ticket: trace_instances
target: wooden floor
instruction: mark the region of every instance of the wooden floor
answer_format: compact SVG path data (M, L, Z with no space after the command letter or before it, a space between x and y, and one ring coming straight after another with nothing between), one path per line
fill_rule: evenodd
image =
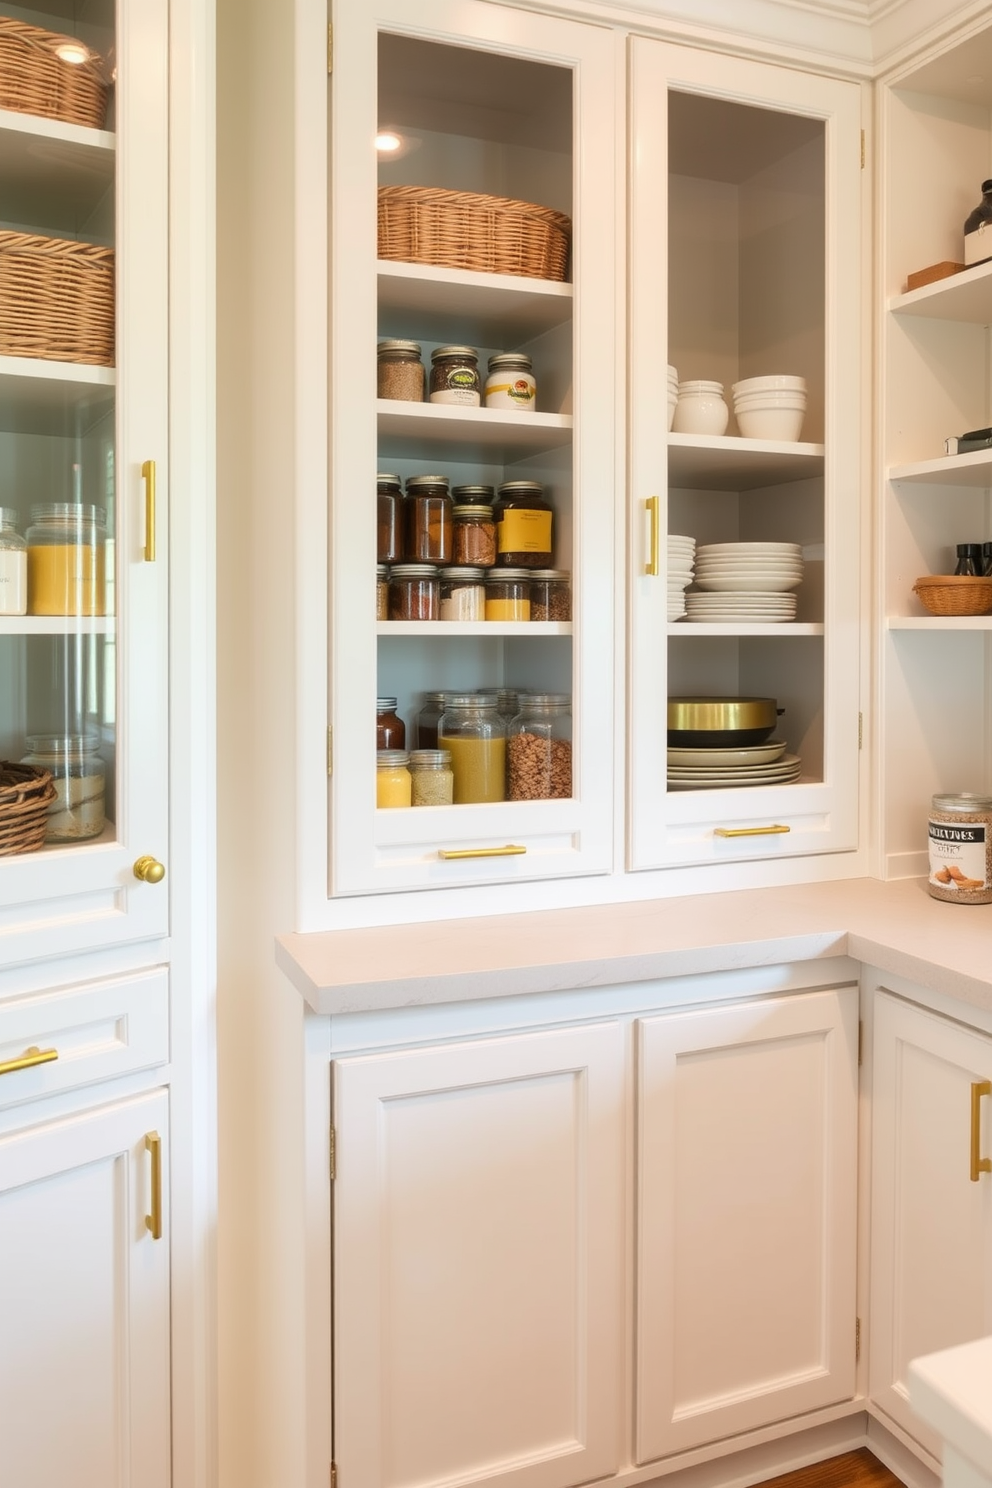
M759 1488L903 1488L901 1481L891 1472L865 1447L802 1469L797 1470L770 1480Z

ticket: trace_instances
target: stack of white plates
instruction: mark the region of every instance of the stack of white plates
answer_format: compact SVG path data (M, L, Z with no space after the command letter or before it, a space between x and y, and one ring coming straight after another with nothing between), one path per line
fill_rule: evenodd
M795 619L797 608L796 595L788 593L748 591L743 593L691 593L686 596L686 612L689 622L706 623L746 621L757 622L788 622Z
M697 549L695 568L695 583L702 590L736 596L755 594L765 597L794 589L803 579L802 549L799 544L776 542L741 542L704 545Z
M692 581L695 549L695 539L689 536L668 535L667 584L667 616L669 623L679 619L686 615L685 598L685 590Z
M786 784L800 778L802 760L797 756L786 753L786 743L773 740L759 745L720 748L700 747L672 747L667 750L669 789L709 789Z

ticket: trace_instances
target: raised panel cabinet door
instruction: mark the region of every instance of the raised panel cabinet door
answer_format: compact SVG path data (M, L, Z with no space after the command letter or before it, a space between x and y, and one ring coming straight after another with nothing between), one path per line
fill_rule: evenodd
M853 1397L855 1381L855 1308L857 1065L857 989L845 987L643 1020L639 1024L636 1456L643 1463Z
M4 1482L16 1488L49 1488L61 1482L82 1488L170 1488L170 1440L169 1254L165 1157L168 1138L168 1095L162 1091L3 1136L0 1140L0 1430ZM160 1139L157 1159L145 1137ZM155 1218L158 1238L145 1220Z
M617 1023L335 1061L332 1069L337 1172L333 1190L334 1312L334 1458L342 1481L375 1488L496 1483L511 1488L565 1488L616 1472L619 1462L622 1312L623 1042Z
M872 1403L939 1458L940 1440L909 1407L907 1369L912 1359L992 1333L992 1173L980 1171L972 1180L972 1088L992 1079L992 1039L881 992L875 999L871 1259L871 1334L869 1390ZM992 1152L991 1098L979 1094L976 1110L980 1157Z

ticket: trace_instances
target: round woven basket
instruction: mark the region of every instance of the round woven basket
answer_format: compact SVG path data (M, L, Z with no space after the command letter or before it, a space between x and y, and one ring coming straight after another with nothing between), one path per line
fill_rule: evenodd
M26 113L89 127L101 128L105 121L109 89L102 75L100 59L91 54L90 60L77 63L64 62L58 55L58 48L67 44L79 45L76 39L48 31L2 15L0 19L0 108Z
M0 355L18 356L112 366L115 358L114 249L76 241L42 237L10 231L0 231Z
M48 810L57 793L51 772L41 768L0 760L0 857L34 851L42 847L45 841Z
M913 588L927 610L935 616L974 616L992 614L992 577L953 575L935 575L918 578Z
M379 258L561 281L567 279L571 226L568 215L526 202L487 195L435 188L407 186L382 186L378 193L378 248Z

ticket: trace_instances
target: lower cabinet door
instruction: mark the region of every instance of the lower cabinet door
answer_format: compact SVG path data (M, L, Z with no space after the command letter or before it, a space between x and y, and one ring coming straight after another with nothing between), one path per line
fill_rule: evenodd
M58 1483L84 1488L166 1488L171 1481L170 1430L169 1268L164 1160L168 1134L168 1095L161 1091L0 1137L0 1478L12 1488L51 1488Z
M333 1190L334 1310L334 1457L341 1481L368 1488L499 1483L504 1488L564 1488L614 1473L619 1465L622 1319L623 1040L615 1023L337 1060L332 1067L337 1170Z
M992 1333L992 1172L972 1168L972 1144L980 1161L992 1152L992 1095L982 1089L992 1078L992 1039L881 992L875 998L871 1258L871 1322L869 1392L872 1403L939 1458L940 1439L910 1409L906 1374L911 1359Z
M645 1463L847 1399L855 1387L858 992L854 987L771 998L643 1020L639 1023L636 1446L637 1462Z

